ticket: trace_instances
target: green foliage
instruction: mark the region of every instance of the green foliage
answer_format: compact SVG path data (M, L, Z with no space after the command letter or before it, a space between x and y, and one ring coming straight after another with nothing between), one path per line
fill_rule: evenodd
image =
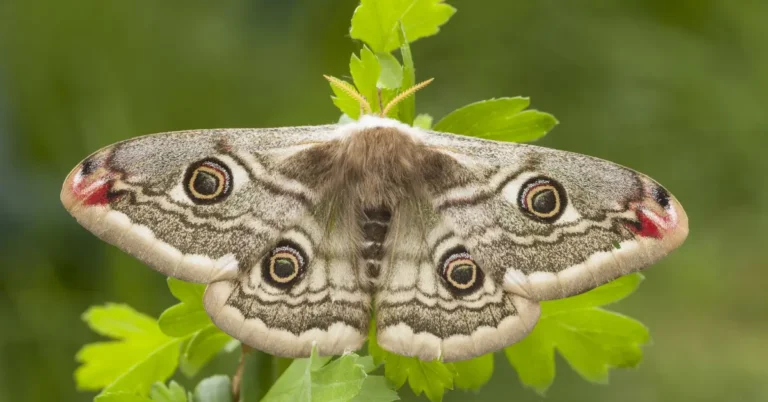
M103 390L99 400L115 400L119 398L135 399L149 394L151 388L156 396L162 394L164 390L152 385L158 381L163 382L171 376L179 365L184 375L193 376L231 341L230 337L214 326L205 312L202 303L204 286L168 278L168 285L171 292L181 302L165 310L158 320L137 312L128 306L112 304L101 307L92 307L82 317L96 333L119 340L110 342L101 342L85 345L77 355L77 360L83 363L74 373L79 390ZM166 393L178 392L173 383Z
M149 393L149 397L123 392L119 392L102 394L95 398L95 402L232 402L231 386L229 377L221 375L217 375L202 380L195 389L194 393L188 392L180 385L172 380L168 386L161 382L157 382L152 385Z
M86 390L103 390L96 400L100 402L223 402L232 400L230 377L216 376L201 380L192 394L175 382L163 383L178 369L189 378L197 375L214 356L237 342L214 325L205 311L202 300L205 286L168 278L168 287L179 303L166 309L157 321L122 304L93 307L84 314L84 319L95 332L116 340L83 346L77 357L83 364L75 373L78 388ZM601 308L626 297L636 289L642 279L641 275L630 275L581 295L566 299L542 303L542 314L538 324L526 339L505 349L507 360L515 368L522 383L542 393L553 383L555 375L555 351L559 352L574 370L588 381L605 382L612 367L635 367L643 356L640 346L648 341L648 330L637 321ZM494 354L456 363L428 362L387 352L376 343L375 324L371 324L368 345L369 357L350 353L337 358L320 357L314 348L310 358L294 360L273 376L259 376L267 390L262 401L370 401L387 402L399 399L395 390L406 384L418 395L424 394L431 402L441 401L447 389L480 390L490 379L494 370ZM438 0L363 0L353 16L351 34L365 43L357 54L351 56L349 67L352 85L370 104L373 113L380 113L384 104L416 83L415 69L409 41L435 34L456 10ZM504 141L531 141L542 137L558 123L552 115L527 108L530 100L521 97L491 99L470 104L448 114L433 125L433 117L427 114L416 115L415 97L411 96L400 103L388 116L417 127ZM342 123L361 116L361 104L338 85L331 85L334 95L333 102L342 112ZM383 367L383 376L371 374ZM399 48L400 61L392 52Z
M487 354L470 360L463 361L452 363L456 374L454 380L455 387L459 389L470 390L478 390L488 382L493 374L494 366L494 354Z
M101 342L86 345L78 352L76 359L83 364L75 371L75 378L79 389L88 390L104 389L103 393L120 392L127 392L145 395L149 392L151 384L157 381L164 381L172 375L176 368L178 360L180 339L167 336L161 331L155 320L124 305L110 304L101 307L91 307L82 317L95 332L116 339L115 341Z
M381 66L377 57L366 46L360 51L361 55L359 58L353 54L350 63L350 71L354 83L357 88L359 93L363 95L370 102L374 112L379 111L377 102L373 101L377 99L377 86L381 71ZM356 105L359 109L359 105Z
M433 126L435 130L472 136L500 141L526 142L535 140L543 136L556 125L557 121L552 115L534 110L524 110L530 103L528 98L516 97L514 98L502 98L476 102L458 109L450 113Z
M633 274L574 297L542 303L542 312L540 320L530 335L520 342L505 349L505 353L510 363L515 367L522 382L542 393L553 383L555 375L555 349L559 352L574 370L587 380L595 382L606 382L611 367L635 367L643 357L640 346L648 342L649 336L647 328L639 322L625 316L605 310L599 307L621 300L636 290L642 279L641 274Z
M427 130L432 128L433 121L433 117L428 114L418 114L413 121L413 126Z
M158 323L162 331L169 336L182 337L189 335L213 324L204 309L202 302L202 296L206 285L191 284L172 278L168 278L167 282L172 294L181 302L165 310L158 319Z
M352 37L366 42L375 52L389 52L399 47L402 43L399 36L399 23L403 24L404 29L409 33L409 38L411 42L423 37L434 35L439 31L439 27L447 22L456 10L441 0L362 0L353 15L350 33Z
M167 335L177 337L183 337L187 340L183 345L180 363L180 370L189 377L196 375L203 367L233 339L214 325L204 308L202 301L205 285L189 283L168 277L167 282L171 293L181 302L163 311L158 321L161 330Z
M180 369L186 376L191 377L195 376L209 361L225 347L233 341L231 337L213 325L209 325L193 334L183 349L180 362Z
M431 401L441 401L445 391L455 388L467 390L477 390L490 380L494 365L492 353L466 361L453 363L445 363L438 361L425 362L413 357L403 356L388 352L381 348L376 342L375 323L372 322L370 327L368 349L369 353L377 364L383 363L386 377L398 388L402 387L407 381L413 392L417 395L423 394Z
M168 387L163 383L159 382L154 384L153 385L150 391L150 399L159 402L187 402L192 399L192 396L187 394L183 387L174 381L171 381Z
M195 389L193 402L232 402L231 385L229 377L222 375L217 375L205 379L200 382Z
M398 400L397 394L387 387L383 377L367 374L375 368L371 359L350 353L333 360L329 357L318 357L316 348L313 348L311 357L304 359L296 359L278 379L261 402L291 402L298 401L339 402L355 400L364 401L374 400L384 402Z

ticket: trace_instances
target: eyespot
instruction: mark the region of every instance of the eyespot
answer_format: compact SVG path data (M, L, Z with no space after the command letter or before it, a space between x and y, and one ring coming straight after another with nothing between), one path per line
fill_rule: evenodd
M525 182L521 187L518 199L519 207L530 216L539 220L546 222L553 222L562 215L567 205L567 199L564 188L557 182L551 179L544 177L535 177Z
M473 292L483 284L484 275L474 260L464 247L457 247L445 253L441 267L441 276L445 281L450 291L457 294L465 294Z
M207 158L193 164L188 168L184 178L183 187L189 198L194 202L198 204L210 204L218 202L225 198L230 194L232 187L231 179L232 175L230 170L224 163L217 159L213 158Z
M287 241L282 241L274 248L273 248L263 260L262 265L262 275L265 281L276 287L287 288L292 286L299 277L303 274L307 261L307 257L297 244Z

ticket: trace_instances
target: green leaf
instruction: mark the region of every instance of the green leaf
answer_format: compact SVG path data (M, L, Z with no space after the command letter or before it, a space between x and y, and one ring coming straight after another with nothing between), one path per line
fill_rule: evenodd
M160 402L188 402L187 393L183 387L174 381L170 381L170 387L160 382L153 384L150 391L150 397L153 401Z
M576 309L581 309L593 307L603 306L617 302L627 297L631 294L636 291L640 284L644 279L643 274L638 273L630 275L626 275L606 284L585 293L564 299L548 301L542 305L544 315L553 315L560 312L565 312Z
M431 115L427 114L419 114L413 121L413 126L416 127L428 130L432 128L433 117Z
M311 357L304 359L296 359L278 379L261 402L328 401L349 401L356 397L363 389L365 382L372 381L365 392L384 392L379 386L378 380L370 380L378 376L368 376L365 371L374 367L370 359L362 358L353 353L345 354L334 360L327 357L318 357L317 352L314 348ZM383 394L391 396L391 392ZM385 399L390 401L395 399Z
M371 106L374 112L379 111L378 92L377 83L381 73L381 67L378 59L370 49L363 47L360 58L353 54L350 61L350 70L355 86L360 94L364 96ZM359 110L360 105L355 102Z
M181 357L180 366L181 371L188 377L193 377L217 354L230 342L234 339L219 329L215 325L211 325L194 334L191 339L187 342Z
M352 402L388 402L395 401L400 399L396 391L391 389L388 385L386 377L380 376L370 376L364 379L360 392L352 399Z
M94 398L94 402L153 402L153 400L149 398L131 393L123 392L117 392L115 393L101 394Z
M178 300L186 304L203 307L202 299L207 285L188 282L169 277L167 280L167 284L173 296Z
M194 402L232 402L231 385L229 377L224 375L217 375L202 380L195 389L194 396Z
M398 89L401 87L403 79L403 68L395 57L390 53L378 53L376 56L381 67L381 72L377 83L377 87L391 89Z
M170 336L179 337L184 337L211 325L211 321L205 310L198 306L181 303L170 307L163 312L158 320L159 326L164 333Z
M494 370L494 355L491 353L470 360L455 362L453 364L456 374L454 381L456 388L468 390L478 390L490 380Z
M330 85L334 95L332 98L334 104L343 114L343 116L347 116L355 121L360 117L361 111L361 106L359 102L344 91L334 85Z
M377 53L383 53L392 51L401 45L398 34L398 23L401 22L408 33L411 42L423 37L434 35L439 31L439 27L447 22L456 10L441 0L362 0L353 15L350 32L352 37L364 41Z
M402 387L407 381L413 392L417 395L424 393L431 402L441 401L446 389L453 389L454 378L457 374L452 364L446 364L439 361L424 362L416 358L403 356L388 352L381 348L376 342L375 323L372 321L369 333L368 347L369 353L377 363L384 363L385 377L394 383L396 389Z
M435 124L434 130L502 141L521 142L532 141L543 136L558 123L552 115L534 110L523 111L529 104L529 98L516 97L494 99L477 102L463 107L452 112Z
M403 27L402 23L398 23L398 36L401 43L400 50L403 62L403 77L401 87L407 89L415 85L415 69L409 42ZM399 110L399 119L406 124L410 125L414 123L415 109L415 101L416 93L400 102L398 106Z
M505 354L510 364L515 368L522 383L527 386L534 388L538 393L543 394L553 382L555 377L555 349L537 324L533 331L521 341L509 347L505 348Z
M102 342L87 344L77 353L76 359L83 364L75 370L75 377L78 388L86 390L96 390L104 388L104 394L122 392L132 393L144 396L148 393L152 384L158 381L164 381L172 375L178 363L180 339L171 338L161 332L156 323L152 325L152 318L137 312L128 306L110 304L103 307L92 307L82 316L88 325L97 332L110 334L122 339L118 341Z
M378 368L379 365L376 364L372 356L362 356L357 360L357 364L360 365L364 372L369 373L373 371Z
M149 334L153 334L153 330L157 328L157 324L154 319L145 315L138 313L127 305L109 303L102 307L94 307L90 308L83 314L82 319L87 322L90 328L97 333L101 335L117 339L123 339L143 336Z
M191 283L172 278L168 278L167 283L171 292L180 302L180 303L170 307L163 312L158 320L158 323L162 331L169 336L180 337L184 337L209 326L213 325L203 306L202 299L205 288L205 285Z
M616 367L635 367L642 358L641 346L649 341L648 329L639 322L623 315L605 310L599 307L622 299L632 293L638 286L643 277L638 274L623 277L586 293L570 298L542 303L542 313L538 323L530 335L520 342L505 349L505 353L511 365L515 367L522 383L533 388L542 394L552 383L555 376L555 349L559 352L574 370L587 380L595 382L607 382L610 369Z
M312 384L312 400L323 401L348 401L356 396L360 391L363 382L367 376L363 366L356 363L360 356L348 354L334 360L313 373Z

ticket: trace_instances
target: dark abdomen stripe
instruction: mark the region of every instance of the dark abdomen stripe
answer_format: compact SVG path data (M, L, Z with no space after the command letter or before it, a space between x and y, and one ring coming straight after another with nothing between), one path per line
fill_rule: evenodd
M383 209L377 209L375 210L366 210L361 218L360 222L363 235L363 240L361 254L365 262L365 276L371 280L375 280L379 276L381 269L381 260L384 255L384 251L383 244L388 230L391 217L390 211Z

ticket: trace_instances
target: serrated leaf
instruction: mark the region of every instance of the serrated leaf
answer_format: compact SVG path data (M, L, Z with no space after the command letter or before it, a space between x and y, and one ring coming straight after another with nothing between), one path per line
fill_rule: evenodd
M501 141L520 142L532 141L543 136L556 125L557 121L552 115L534 110L522 110L529 106L528 98L517 97L494 99L476 102L453 111L434 125L433 130Z
M232 402L231 386L231 382L228 376L222 375L217 375L202 380L195 389L194 396L194 402Z
M191 283L172 278L168 278L167 283L171 293L181 302L170 307L163 312L158 320L159 327L166 335L177 337L184 337L209 326L213 325L211 320L204 308L202 301L205 285Z
M188 402L186 390L180 385L174 381L171 381L169 386L159 382L152 385L150 392L150 398L156 402Z
M375 376L368 376L365 370L371 368L370 359L362 358L353 353L345 354L334 360L327 357L318 357L315 347L310 358L294 360L288 368L278 379L261 402L315 401L324 402L336 401L340 402L351 400L361 392L364 383ZM373 387L380 391L377 387L376 380L368 386Z
M630 275L626 275L606 284L585 293L564 299L548 301L542 305L543 311L542 315L552 315L559 312L564 312L575 309L580 309L608 305L620 301L633 293L644 279L643 274L637 273Z
M94 398L94 402L155 402L153 400L143 396L138 395L131 393L122 392L113 393L101 394Z
M376 56L381 67L381 72L378 79L377 86L381 88L394 89L398 89L401 87L403 79L403 68L395 57L390 53L378 53Z
M406 379L414 394L419 395L423 393L430 401L435 402L441 401L446 390L453 389L453 384L455 373L450 365L438 361L424 362L416 358L397 355L395 354L389 354L385 361L385 377L393 381L397 387L404 385Z
M648 329L641 323L628 317L597 307L622 299L630 294L636 289L643 277L634 273L575 297L542 303L542 312L539 322L530 335L520 342L505 349L505 353L510 363L517 371L522 383L532 387L542 394L553 382L555 374L554 354L556 349L574 370L587 380L595 382L606 382L610 369L616 367L635 367L642 358L641 346L649 341Z
M175 371L178 364L180 339L170 339L164 343L159 345L146 356L144 357L104 389L105 392L125 391L134 392L143 395L148 391L150 387L154 382L167 380Z
M360 94L364 96L371 106L374 112L380 111L378 99L378 92L377 83L380 77L381 69L377 56L366 47L362 47L360 58L353 54L350 61L350 70L355 86Z
M396 391L389 388L386 378L382 376L370 376L364 379L360 392L350 401L355 402L388 402L395 401L400 399Z
M494 370L494 355L491 353L469 360L454 362L453 366L456 374L454 380L454 384L456 388L468 390L478 390L490 380Z
M212 358L226 347L233 339L214 325L210 325L194 334L192 338L187 343L182 354L180 365L180 369L186 376L191 377L196 375Z
M454 379L456 373L452 364L446 364L439 361L424 362L416 358L403 356L388 352L381 348L376 342L375 323L372 321L369 333L368 347L369 353L377 364L384 363L385 377L391 381L397 390L407 382L416 396L424 393L430 401L435 402L441 401L446 389L453 389Z
M505 348L505 355L512 366L516 369L520 381L525 385L531 387L539 393L543 394L553 382L555 377L555 350L545 335L538 333L542 330L538 324L533 331L521 341L509 347Z
M101 335L117 339L121 339L144 336L152 336L157 328L156 320L143 314L137 312L128 305L109 303L102 307L90 307L81 317L93 331Z
M358 394L367 375L363 367L357 363L359 356L351 354L346 354L315 371L312 377L312 401L348 401L353 398Z
M157 325L148 325L153 319L126 306L108 305L104 307L92 307L83 317L92 328L102 326L106 321L110 322L110 328L126 328L137 322L142 323L141 330L121 331L107 331L113 334L122 336L120 341L100 342L86 345L78 352L76 359L83 364L74 372L78 389L93 390L104 388L104 394L122 392L137 394L142 396L147 395L152 384L158 381L163 382L172 375L176 368L178 360L180 339L171 338L162 333Z
M441 0L362 0L353 15L350 33L353 38L362 40L370 46L374 51L383 53L392 51L401 45L398 34L398 23L402 22L411 42L423 37L434 35L439 31L439 27L447 22L456 10Z
M420 114L416 116L416 117L413 121L413 126L416 127L424 129L429 130L432 128L432 124L433 120L432 116L428 114Z

